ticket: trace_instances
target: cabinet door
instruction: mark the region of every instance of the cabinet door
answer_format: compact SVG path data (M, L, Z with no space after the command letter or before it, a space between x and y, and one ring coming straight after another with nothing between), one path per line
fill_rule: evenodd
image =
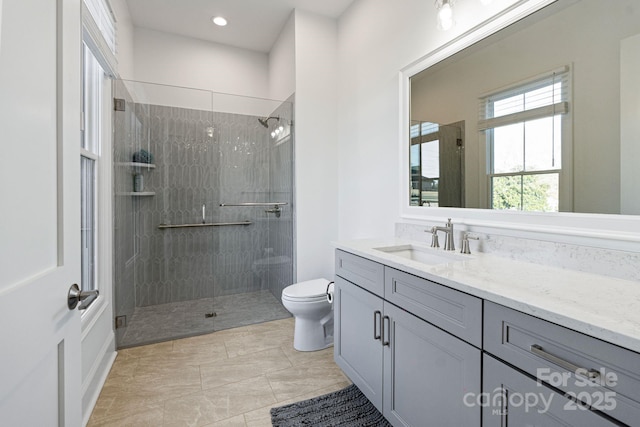
M612 427L617 425L597 413L575 403L559 393L539 383L530 377L485 354L483 361L483 395L477 399L467 398L467 404L483 405L483 427L519 427L523 426L540 427Z
M345 280L340 277L336 277L334 298L334 355L336 363L351 380L375 406L382 413L382 360L383 354L381 342L381 328L383 304L382 299Z
M437 425L441 427L480 426L481 416L481 407L464 404L464 396L468 393L479 395L481 388L481 351L465 342L402 310L389 303L384 303L384 329L383 340L390 343L384 346L384 416L395 426L414 426Z

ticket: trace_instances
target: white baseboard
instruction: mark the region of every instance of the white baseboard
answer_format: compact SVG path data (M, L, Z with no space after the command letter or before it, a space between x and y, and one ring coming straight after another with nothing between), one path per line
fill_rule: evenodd
M104 344L100 351L103 357L96 358L96 363L93 365L89 375L82 388L83 416L83 426L87 425L98 398L117 355L115 348L115 335L111 334Z

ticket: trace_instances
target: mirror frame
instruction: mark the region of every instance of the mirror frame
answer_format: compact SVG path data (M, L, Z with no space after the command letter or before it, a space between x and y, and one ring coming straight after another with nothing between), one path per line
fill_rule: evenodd
M572 244L583 244L612 249L640 252L640 216L626 215L571 213L547 213L508 211L498 211L487 209L425 207L409 206L409 169L408 169L411 114L410 116L411 77L529 15L559 0L519 0L503 11L401 69L399 74L400 102L399 109L400 175L399 180L402 189L399 194L400 219L405 222L440 222L449 217L464 229L489 231L494 230L502 234L533 238Z

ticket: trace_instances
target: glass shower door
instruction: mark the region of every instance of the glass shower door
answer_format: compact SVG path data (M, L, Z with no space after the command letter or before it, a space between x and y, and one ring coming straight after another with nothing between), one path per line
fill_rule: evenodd
M290 285L292 274L292 170L293 140L291 132L291 121L292 106L289 102L250 99L250 103L244 106L244 114L221 112L222 106L233 104L227 95L214 94L214 122L218 124L215 134L219 141L220 159L220 204L219 217L222 222L251 221L251 226L221 229L218 250L216 254L216 300L218 312L216 328L221 329L279 319L290 316L280 301L282 287L279 282L285 281Z
M215 171L219 157L212 135L211 92L128 81L118 81L116 87L115 138L114 150L115 168L115 265L116 335L119 348L210 332L215 329L214 305L213 250L217 245L215 231L203 224L211 220L211 213L206 211L206 206L215 204L211 189L216 187Z
M114 238L116 337L119 348L181 338L290 316L280 301L281 290L293 281L293 158L292 103L212 93L204 91L129 81L116 81L114 160L115 192Z

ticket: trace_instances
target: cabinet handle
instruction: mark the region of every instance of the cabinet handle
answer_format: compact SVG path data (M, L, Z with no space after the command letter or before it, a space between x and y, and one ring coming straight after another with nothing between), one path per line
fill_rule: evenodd
M389 316L383 316L383 322L382 333L383 339L382 344L384 346L390 346L390 340L388 337L390 333L390 320ZM386 328L384 327L385 323L386 320L387 327ZM385 329L386 331L387 338L384 338L385 336Z
M374 340L380 340L381 338L381 334L382 326L382 315L381 311L377 310L375 311L374 312Z
M540 345L534 344L530 346L530 351L534 354L550 362L555 364L572 373L578 375L585 377L591 381L595 381L600 376L600 372L596 370L583 368L547 352Z

